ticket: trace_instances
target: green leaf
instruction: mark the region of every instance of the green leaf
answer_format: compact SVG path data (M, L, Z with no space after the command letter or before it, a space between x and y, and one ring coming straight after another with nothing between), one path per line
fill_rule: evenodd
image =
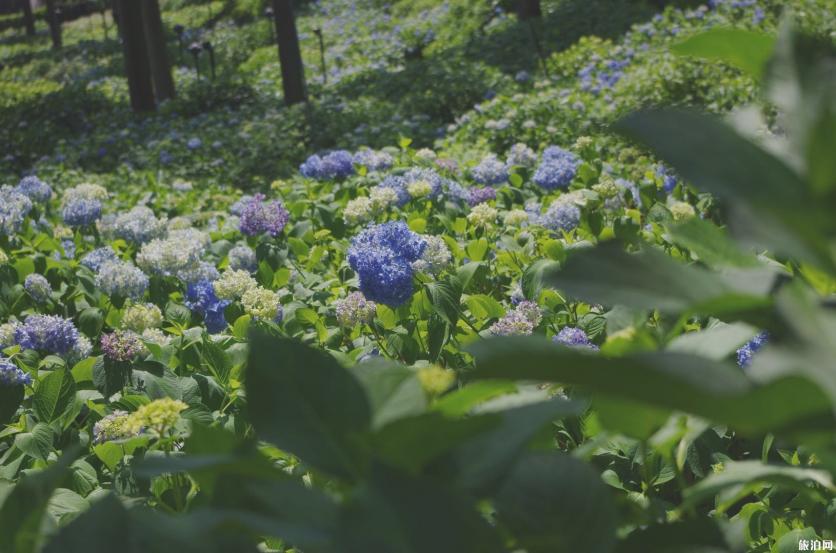
M674 243L689 250L705 263L711 266L725 266L750 267L758 265L758 261L754 256L742 252L736 243L731 240L720 228L707 221L694 217L678 224L672 224L667 227L668 234Z
M371 360L356 365L348 369L362 386L367 397L372 414L372 429L377 429L397 419L423 413L426 409L427 402L425 393L415 371L405 367L383 360Z
M499 417L487 415L477 416L461 419L450 419L439 413L427 413L421 415L397 420L382 428L374 437L373 441L376 454L389 464L411 473L418 473L426 464L452 449L462 442L499 424Z
M382 465L375 465L370 480L355 491L343 507L340 519L340 532L337 542L344 553L362 553L392 551L403 553L497 553L504 551L495 532L475 510L471 501L432 478L412 477Z
M664 312L678 313L708 305L713 313L740 308L753 308L769 304L763 296L771 289L775 274L771 271L736 273L726 276L693 266L680 263L655 248L647 247L637 254L628 254L618 242L607 242L594 249L584 250L571 255L563 268L551 267L544 275L545 280L571 296L591 303L617 304L639 309L657 309Z
M47 512L58 520L59 526L66 524L71 520L89 508L90 504L86 499L74 491L64 488L57 488L48 502Z
M591 553L609 553L615 541L616 518L614 505L609 492L598 473L585 463L562 453L552 451L527 454L518 461L500 489L495 501L498 520L512 532L520 546L530 553L574 553L580 551Z
M60 529L44 549L44 553L75 553L117 551L125 551L129 534L129 520L128 513L119 500L114 494L108 493L104 497L93 503L89 510L76 518L71 524Z
M343 477L357 476L362 470L361 437L368 429L371 423L370 406L362 387L355 378L330 356L293 340L268 336L260 331L252 334L246 379L249 413L257 434L262 438L298 456L304 461L324 471Z
M538 338L510 337L478 342L469 349L476 358L476 369L471 378L499 378L556 382L586 387L590 391L666 409L686 411L714 421L732 425L741 432L752 435L772 432L789 434L819 432L824 435L835 422L830 400L824 391L812 381L797 375L778 375L773 379L765 378L756 386L735 366L691 355L668 352L643 353L611 359L591 353L558 346Z
M25 432L17 434L14 441L16 447L28 455L38 460L45 461L53 450L54 433L48 424L39 422L32 428L31 432Z
M66 475L67 469L80 452L76 447L64 453L56 462L41 471L22 477L0 507L0 553L34 553L40 540L41 522L51 496Z
M435 312L454 328L458 320L460 309L461 289L453 279L438 282L429 282L424 285L432 305Z
M548 423L567 416L579 414L584 409L581 403L554 398L546 401L536 401L526 404L496 411L501 418L500 424L489 432L478 435L474 438L461 444L454 452L455 463L459 468L459 485L463 488L479 494L486 493L495 488L506 473L536 434ZM508 396L508 401L529 401L525 395Z
M741 136L717 119L692 112L672 109L637 112L621 120L616 126L618 131L642 143L677 170L685 179L700 189L711 193L728 202L730 211L728 217L731 230L741 237L777 253L808 261L832 272L836 271L836 266L824 236L831 234L836 224L828 207L813 200L806 185L795 171L765 150Z
M33 396L33 406L36 414L41 422L48 423L58 419L71 404L75 396L75 383L70 372L64 369L60 369L52 372L41 380Z
M752 486L759 484L767 484L804 493L811 493L815 490L808 484L816 484L831 493L836 492L833 476L824 470L790 466L771 465L752 460L753 461L734 461L725 463L722 471L713 473L685 491L685 506L693 505L711 499L728 488L737 488L735 497L739 498L749 494ZM735 499L726 499L726 506L734 503Z
M739 323L732 324L719 324L709 329L682 334L678 336L668 344L667 350L682 353L688 353L714 360L726 359L740 347L756 335L758 330L748 325Z
M486 401L499 396L515 392L518 388L512 382L500 380L495 381L485 380L471 383L462 388L443 396L432 405L432 410L437 411L447 416L463 416L476 406Z
M666 553L728 553L733 550L728 546L724 532L719 526L717 521L704 518L695 520L681 521L665 524L659 524L642 527L633 531L626 539L621 540L616 548L614 553L634 553L643 552Z
M672 46L672 51L678 55L698 57L713 61L721 61L740 69L756 79L760 79L775 46L775 37L759 32L740 29L718 28L700 33Z
M14 386L0 386L0 427L10 421L17 411L23 401L25 393L25 389L23 385L18 385Z

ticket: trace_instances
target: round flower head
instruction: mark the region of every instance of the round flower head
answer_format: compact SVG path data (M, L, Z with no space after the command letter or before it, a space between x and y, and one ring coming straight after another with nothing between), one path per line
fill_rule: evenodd
M239 300L248 291L259 286L257 282L248 271L236 270L227 269L218 279L213 282L214 290L218 298L228 300Z
M147 328L140 334L143 341L161 346L169 345L171 341L171 337L158 328Z
M381 185L373 188L369 192L369 198L371 201L373 210L379 212L399 203L400 199L399 192L395 188L385 187ZM406 193L407 197L408 200L408 193Z
M264 201L264 195L258 194L244 206L240 217L239 228L242 233L248 236L255 236L267 233L273 237L279 236L289 220L289 213L280 200Z
M754 354L762 348L769 341L769 336L767 332L761 332L737 350L737 362L740 367L746 367L751 364Z
M230 301L219 299L216 295L212 283L208 281L200 281L188 285L186 291L186 305L192 311L203 317L207 330L211 333L216 333L220 332L226 328L227 324L224 314L224 309L229 305Z
M150 273L162 276L172 276L197 267L201 256L204 250L204 244L185 236L181 238L171 237L164 239L154 239L142 246L136 258L139 266Z
M373 216L374 210L372 200L367 197L361 196L347 202L343 212L343 218L347 225L354 225L368 221Z
M411 297L413 290L413 270L411 264L420 259L427 245L426 240L410 230L404 222L391 222L370 226L353 239L348 252L348 261L353 270L358 274L361 290L365 297L371 300L391 306L397 306L404 303Z
M337 319L339 324L344 327L352 327L359 324L369 323L373 320L376 313L376 304L366 299L361 292L352 292L346 298L337 300L334 303Z
M482 159L480 163L471 170L471 176L477 183L492 186L497 185L507 181L508 177L508 172L505 164L500 161L495 154L490 154Z
M516 209L507 212L504 216L503 221L506 226L517 227L521 226L529 220L529 214L525 211L520 209Z
M32 273L25 278L24 287L29 296L37 303L40 304L46 303L50 298L52 291L50 284L44 276L36 273Z
M257 286L246 291L241 298L241 303L246 313L258 320L279 322L281 320L282 312L279 295L276 293L263 287Z
M81 264L95 272L98 272L102 265L108 262L117 261L118 258L114 250L110 246L106 246L94 250L84 255L80 261Z
M530 322L535 327L539 325L542 320L542 312L540 308L534 301L525 300L520 302L516 305L515 310L517 312L524 318Z
M69 353L77 344L79 337L78 331L71 321L58 316L37 314L28 316L23 324L16 327L15 332L15 342L25 349L31 349L60 355Z
M446 391L455 383L456 377L454 371L440 367L436 365L425 367L418 370L418 378L422 387L426 393L432 396L439 395Z
M143 244L153 239L162 237L165 233L167 229L167 220L164 218L157 218L152 210L145 206L136 206L127 212L118 214L111 224L111 229L110 233L117 238L121 238L131 243L138 244Z
M255 272L258 266L256 255L255 251L245 245L239 245L232 248L228 253L229 268L233 270L244 270L250 272Z
M542 319L542 314L540 309L535 302L527 301L522 301L517 304L515 308L509 312L489 328L489 332L495 336L530 335L540 323Z
M489 187L475 187L468 189L468 193L467 202L471 207L496 199L496 189Z
M365 166L370 171L380 171L391 168L394 162L392 156L386 152L367 149L358 151L354 155L353 160L355 164Z
M13 321L0 325L0 349L4 349L16 345L15 332L20 323Z
M91 225L101 218L102 212L102 205L100 201L92 199L86 199L80 198L67 203L64 207L62 211L63 222L70 227L82 227Z
M151 328L157 328L161 326L163 322L163 316L161 310L156 305L149 303L144 304L132 304L126 308L123 314L121 322L122 327L126 329L140 334L145 330Z
M498 217L498 211L486 203L482 203L473 207L467 217L468 221L473 225L477 227L481 227L485 228L493 225Z
M522 143L517 143L511 147L508 153L506 161L506 165L508 168L516 166L528 168L533 168L537 162L537 156L533 149Z
M101 338L101 349L105 356L109 359L120 362L128 362L133 360L145 350L145 347L137 334L131 331L117 330L109 334L103 334Z
M139 269L130 263L120 260L115 261L109 261L102 265L96 277L96 284L102 291L111 296L117 295L126 298L138 299L144 294L148 287L149 283L148 277Z
M79 334L78 340L70 351L62 356L65 359L67 366L72 366L90 356L92 352L92 344L88 338L82 334Z
M424 236L427 245L420 259L414 262L412 266L415 271L433 274L437 274L449 266L452 260L452 255L446 243L443 238L436 236Z
M396 175L389 175L376 187L370 191L370 197L374 203L376 193L380 199L384 198L382 190L389 190L393 191L397 198L395 202L389 201L384 207L394 204L400 206L404 205L412 198L406 188L408 183L406 179L402 176ZM391 192L388 192L386 197L391 198Z
M437 156L435 152L428 148L420 148L415 154L416 159L420 161L429 162L436 160Z
M406 185L407 191L412 198L420 198L428 196L431 194L433 190L432 186L429 182L422 180L418 180L409 183Z
M8 359L0 355L0 387L10 387L24 385L31 385L32 381L31 376L20 369L9 359Z
M422 196L428 196L432 198L436 198L441 194L442 190L443 179L437 172L432 169L424 168L414 168L404 173L402 184L408 195L412 196L409 189L411 184L420 183L417 188L422 190ZM429 191L425 191L427 183L429 186ZM381 186L385 185L386 181L385 179Z
M696 216L696 212L693 206L686 202L678 201L674 201L669 206L670 211L675 221L680 221L695 217Z
M26 217L32 209L32 202L29 197L8 186L4 186L0 188L0 234L10 235L20 230Z
M112 413L107 415L95 423L93 430L93 438L94 443L98 444L109 441L122 439L130 437L135 434L127 430L126 424L129 417L129 413L121 410L117 410Z
M214 264L203 261L201 261L190 267L181 270L177 272L177 277L186 284L204 280L212 282L221 276Z
M42 181L36 176L27 176L20 180L16 188L18 192L23 194L30 198L33 202L42 203L48 202L52 196L53 192L52 188L46 183Z
M165 397L141 406L134 412L130 414L124 425L126 431L131 434L137 434L143 431L152 431L161 436L176 424L180 417L180 413L189 407L184 402Z
M587 335L582 329L574 327L564 327L559 333L552 338L553 342L572 347L581 347L597 351L598 347L590 341Z
M581 215L580 209L572 203L558 199L551 204L545 214L540 217L539 222L545 227L555 231L560 230L568 231L574 229L579 224Z
M65 190L62 196L62 206L66 206L68 204L80 199L104 201L108 198L108 193L106 189L98 185L88 183L84 183Z
M304 177L320 180L344 178L354 174L353 157L350 153L344 150L338 150L329 153L323 156L317 155L310 156L300 167L300 172Z
M581 160L572 153L555 146L551 146L543 152L542 160L535 173L533 179L536 184L549 190L559 188L564 188L568 186L574 178Z

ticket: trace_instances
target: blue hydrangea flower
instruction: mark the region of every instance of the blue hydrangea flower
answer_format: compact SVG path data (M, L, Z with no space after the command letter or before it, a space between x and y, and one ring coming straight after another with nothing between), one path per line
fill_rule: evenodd
M220 332L226 328L227 324L224 314L224 310L229 304L230 300L220 300L216 295L212 283L208 281L198 281L187 286L186 295L186 306L192 311L203 317L207 330L211 333L216 333Z
M420 259L427 244L426 240L410 230L404 222L389 222L384 224L370 226L353 239L348 254L348 260L351 267L358 275L361 289L365 297L373 301L396 307L406 302L413 294L413 270L412 263Z
M228 253L229 268L233 270L244 270L250 272L255 272L258 265L255 251L245 245L239 245L232 248Z
M581 160L571 152L562 149L556 146L551 146L543 152L542 159L540 164L535 172L533 179L536 184L549 190L568 187L576 175Z
M20 180L16 188L18 192L23 194L30 198L33 202L42 203L49 201L52 196L53 192L52 188L46 183L42 181L36 176L27 176Z
M100 201L93 199L78 198L70 202L63 208L62 213L64 223L71 227L81 227L91 225L101 218L102 214L102 205Z
M406 204L411 198L411 197L406 188L407 182L403 176L393 175L389 175L377 186L381 188L392 188L397 194L398 198L397 205L402 206Z
M26 217L32 209L32 201L24 194L8 186L4 186L0 188L0 234L11 235L20 230Z
M496 199L496 189L489 187L475 187L468 190L469 194L468 193L467 203L472 207L481 203Z
M23 385L31 385L32 381L31 376L20 369L9 359L2 356L0 356L0 386L9 387Z
M70 239L65 239L61 241L61 245L64 252L65 257L72 260L75 256L76 250L76 246L74 241Z
M96 284L102 291L111 296L116 295L126 298L137 299L143 296L149 285L149 279L139 268L128 262L118 260L106 262L102 265L96 277Z
M36 273L31 273L25 278L24 285L25 290L34 301L39 304L46 303L50 298L52 291L50 284L44 276Z
M751 364L754 354L764 346L769 341L769 336L767 332L761 332L737 350L737 361L739 366L743 368Z
M355 164L365 166L369 172L382 171L391 168L394 162L392 156L386 152L368 149L364 149L354 153L353 161Z
M265 195L257 194L244 206L240 217L239 228L242 233L248 236L256 236L266 233L273 237L279 236L289 220L289 213L280 200L264 201Z
M403 174L403 180L404 189L408 189L410 184L421 181L426 182L430 185L431 191L428 197L435 198L441 194L444 180L435 170L426 168L413 168Z
M553 337L553 342L572 347L582 347L597 351L599 348L589 340L588 336L582 329L574 327L564 327L558 334Z
M579 223L581 215L580 209L575 205L566 201L562 201L558 199L551 204L547 210L538 220L545 227L555 231L560 230L568 231L574 229Z
M480 163L471 170L471 176L477 183L490 186L497 185L507 181L508 177L508 171L506 165L501 161L494 154L490 154L482 159Z
M69 353L77 344L79 337L78 331L71 321L58 316L37 314L28 316L23 324L18 326L15 330L15 340L22 348L42 351L61 355Z
M671 193L676 186L678 181L676 174L664 165L659 163L656 168L656 176L663 180L663 188L666 193Z
M118 258L114 250L110 246L106 246L94 250L86 254L81 259L79 263L95 272L98 272L102 265L110 261L116 261Z
M110 224L110 232L114 236L135 244L144 244L156 238L160 238L165 234L167 222L165 218L157 218L153 211L146 206L137 206L128 211L117 215Z
M195 150L201 147L202 145L202 141L201 139L197 137L193 137L188 140L186 145L189 150Z
M336 179L344 178L354 174L353 156L350 152L343 150L337 150L321 156L316 154L309 157L300 167L300 171L303 176L317 180Z

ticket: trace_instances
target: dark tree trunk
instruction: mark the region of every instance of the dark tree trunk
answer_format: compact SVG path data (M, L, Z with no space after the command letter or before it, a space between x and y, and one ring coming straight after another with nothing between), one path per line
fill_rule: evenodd
M517 0L517 9L518 17L523 20L533 18L541 17L542 15L540 0Z
M154 111L155 105L150 68L142 21L142 8L138 0L117 0L123 39L122 39L125 67L129 88L131 107L136 112Z
M273 7L282 76L283 90L286 104L290 105L307 100L303 66L291 0L273 0Z
M121 36L122 30L121 21L121 17L119 11L119 0L108 0L111 7L112 18L117 29L118 34Z
M142 15L149 62L155 94L158 101L173 99L175 95L175 88L167 52L166 41L158 0L141 0L142 6Z
M52 43L53 49L60 49L62 45L62 35L61 22L56 11L55 0L46 0L47 12L47 17Z
M31 36L35 36L35 23L31 6L30 0L19 0L21 5L22 13L27 35Z

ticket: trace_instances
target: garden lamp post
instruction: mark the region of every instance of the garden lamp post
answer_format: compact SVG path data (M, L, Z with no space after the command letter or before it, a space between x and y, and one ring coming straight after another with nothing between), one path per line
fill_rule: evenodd
M202 45L203 50L207 52L209 56L211 73L211 77L214 82L216 74L215 67L215 61L214 50L212 44L208 41L204 41Z
M199 42L193 42L189 45L188 50L191 54L193 58L198 80L200 79L199 60L199 56L201 52L202 48Z
M272 8L268 6L264 11L264 16L268 19L270 32L270 44L275 44L275 34L273 18L274 18L274 12Z
M184 36L185 30L184 25L178 24L173 27L173 29L178 40L179 50L179 55L182 61L183 52L184 48Z
M323 82L324 85L327 84L327 73L325 57L325 51L323 35L321 28L316 28L312 31L318 38L319 45L321 66Z

